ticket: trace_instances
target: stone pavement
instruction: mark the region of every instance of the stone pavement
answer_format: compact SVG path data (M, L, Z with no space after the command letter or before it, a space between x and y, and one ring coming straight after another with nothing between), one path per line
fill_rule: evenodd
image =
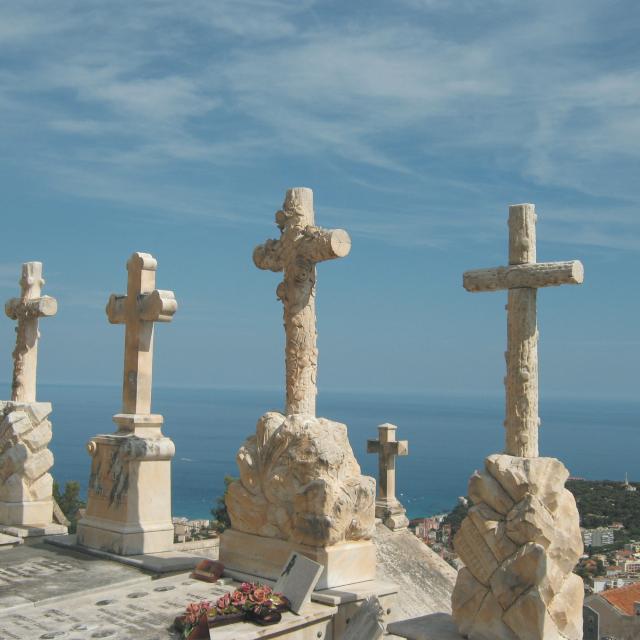
M68 640L86 640L90 638L110 638L114 640L155 640L180 637L170 630L174 617L182 613L189 602L216 599L238 585L229 579L213 584L190 579L187 572L160 578L131 567L92 556L43 545L25 546L0 553L0 640L45 640L57 638ZM310 602L299 615L284 613L282 622L272 627L261 627L248 623L240 623L212 630L212 636L219 640L248 640L271 638L290 632L299 633L301 638L316 637L316 629L324 629L336 611L335 607ZM314 633L307 636L307 630Z

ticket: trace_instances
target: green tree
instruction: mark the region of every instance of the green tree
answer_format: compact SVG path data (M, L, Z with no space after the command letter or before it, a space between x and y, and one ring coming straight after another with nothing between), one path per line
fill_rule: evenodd
M70 481L66 482L64 492L60 494L60 489L58 483L54 481L53 486L53 497L70 523L69 530L70 533L75 533L77 524L79 509L84 508L86 504L80 498L80 484L76 481Z
M469 510L469 501L468 498L465 500L459 500L453 510L447 514L442 523L442 524L451 524L451 541L459 529L464 519L467 515Z
M222 533L226 529L230 527L231 523L227 509L225 499L228 492L229 485L238 479L232 476L225 475L224 480L225 486L225 490L223 495L217 498L216 505L211 509L211 513L215 520L212 526L218 533Z

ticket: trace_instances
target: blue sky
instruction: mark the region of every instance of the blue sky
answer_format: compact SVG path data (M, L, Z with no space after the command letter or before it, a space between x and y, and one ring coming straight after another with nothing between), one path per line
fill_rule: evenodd
M152 252L159 260L158 287L174 290L181 306L172 324L158 327L154 381L163 385L272 387L282 385L283 341L280 306L275 297L278 275L255 269L250 258L254 245L278 234L272 218L289 186L313 187L318 224L348 229L354 242L350 257L318 266L320 388L501 394L506 336L503 294L467 294L461 287L462 271L506 262L508 203L534 202L538 210L538 260L582 259L587 276L584 286L542 290L539 296L541 389L549 395L636 396L638 384L638 287L640 135L640 4L630 1L397 0L393 2L204 0L120 2L25 0L0 4L0 205L3 243L0 258L0 296L14 297L21 262L43 260L48 293L59 298L59 316L41 322L40 381L120 384L124 329L107 324L104 308L110 292L124 292L126 259L135 250ZM0 322L0 380L11 378L12 322Z

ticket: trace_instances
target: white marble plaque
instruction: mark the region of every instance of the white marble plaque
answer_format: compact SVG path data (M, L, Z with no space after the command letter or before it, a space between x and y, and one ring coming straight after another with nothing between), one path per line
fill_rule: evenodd
M295 613L299 613L303 605L310 600L310 596L316 585L322 573L323 569L322 565L296 552L292 552L280 575L274 587L274 591L281 593L290 601L291 610Z

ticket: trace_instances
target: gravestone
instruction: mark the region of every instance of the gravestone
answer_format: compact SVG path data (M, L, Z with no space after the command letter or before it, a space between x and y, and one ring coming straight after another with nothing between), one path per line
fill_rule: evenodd
M309 602L312 593L323 571L323 566L298 553L293 552L288 559L274 587L274 592L281 593L289 600L291 610L295 613L299 613L303 605Z
M407 440L397 441L395 433L398 427L388 423L378 426L379 436L378 440L367 440L367 453L377 453L379 457L378 495L376 501L375 515L382 520L385 525L392 530L398 530L405 529L410 522L406 516L406 511L395 495L396 478L395 469L395 460L397 456L408 456L408 444Z
M466 566L459 571L452 598L453 617L461 634L471 637L489 637L498 640L548 640L552 638L582 639L583 580L572 571L583 550L575 498L564 486L569 474L561 462L554 458L538 457L538 375L536 301L537 287L582 283L583 268L580 262L536 263L535 211L532 204L510 206L509 213L509 266L464 273L464 287L469 291L508 290L507 318L508 332L506 391L506 453L490 455L485 461L485 470L474 473L469 483L469 496L474 503L454 539L454 548Z
M96 436L86 445L92 460L86 514L78 524L77 541L80 545L126 556L167 551L173 548L174 528L171 516L171 460L175 452L174 443L162 434L163 416L151 413L152 370L154 322L171 322L178 307L173 292L155 289L156 260L149 253L134 253L127 263L128 283L126 296L112 294L105 311L111 324L125 324L125 343L122 412L112 417L119 430L114 434Z
M312 190L298 187L287 192L282 210L275 214L281 236L255 248L253 258L257 268L284 272L284 278L276 290L284 308L286 380L286 408L284 413L268 412L259 419L255 435L247 439L236 456L241 478L229 486L226 502L232 526L221 536L220 559L228 569L275 580L291 551L298 551L325 567L318 588L326 588L373 579L375 575L375 548L371 540L374 529L375 481L362 475L349 442L346 425L315 416L317 361L318 357L315 307L316 263L346 256L350 250L350 239L346 231L321 229L315 225Z
M599 615L597 611L585 605L583 608L583 640L601 640L600 635Z
M40 294L44 281L42 274L42 262L28 262L22 265L21 288L21 297L9 300L5 306L6 315L17 322L11 400L0 402L0 529L8 533L22 537L52 533L66 533L67 527L53 523L53 501L52 494L53 478L49 472L55 461L48 445L52 437L52 427L48 418L52 410L51 403L36 401L36 380L39 331L39 318L55 316L58 302L54 298Z

